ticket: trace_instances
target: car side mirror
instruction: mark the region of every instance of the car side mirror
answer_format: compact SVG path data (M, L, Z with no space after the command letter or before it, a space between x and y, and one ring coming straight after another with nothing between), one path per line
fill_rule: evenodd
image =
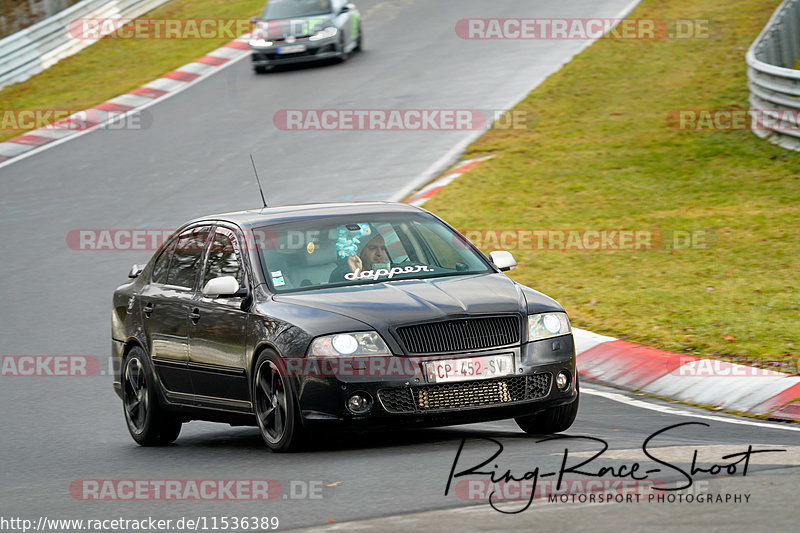
M346 4L341 8L339 13L342 14L349 12L354 8L354 5L350 3L349 3L347 4Z
M208 298L227 297L234 297L239 295L240 289L238 281L232 276L221 276L208 281L203 288L202 292L203 296Z
M261 20L257 17L253 16L254 17L250 17L249 21L251 24L255 24L259 22Z
M139 276L144 269L145 265L133 264L128 274L129 279L130 278L135 278Z
M502 271L507 271L515 269L517 266L517 262L511 253L507 251L492 251L489 255L491 261Z

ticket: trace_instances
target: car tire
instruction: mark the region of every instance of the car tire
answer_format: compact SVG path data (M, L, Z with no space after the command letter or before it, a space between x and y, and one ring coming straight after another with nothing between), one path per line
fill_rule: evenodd
M288 452L300 450L305 443L305 432L300 418L299 409L285 366L278 355L268 350L260 354L254 367L252 387L253 408L262 437L268 448L274 452Z
M123 408L127 427L133 439L142 446L154 446L168 444L176 440L180 433L182 424L178 418L164 411L158 399L157 384L146 353L141 347L135 346L128 353L124 361L121 381L123 396Z
M579 396L570 404L561 406L543 411L532 415L528 415L515 418L517 424L525 433L538 435L558 433L569 429L575 420L579 406Z
M363 52L363 32L361 28L361 25L359 23L358 30L358 35L356 43L356 48L355 46L354 51L361 52Z
M530 415L523 416L515 418L517 425L526 433L539 435L556 433L564 431L570 428L578 414L580 397L578 380L576 379L575 386L578 394L572 403L554 408Z

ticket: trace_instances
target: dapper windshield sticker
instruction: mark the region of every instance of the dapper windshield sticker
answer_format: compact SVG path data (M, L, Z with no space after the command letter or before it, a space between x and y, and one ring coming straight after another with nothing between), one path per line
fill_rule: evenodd
M274 278L283 276L282 271L278 270L279 271L273 271L271 272L271 276Z
M274 277L273 279L273 283L276 287L285 285L285 281L283 277L281 276L279 277Z
M363 270L358 274L350 272L344 275L345 279L349 280L368 279L370 278L376 280L382 276L386 276L386 279L392 279L394 275L401 274L414 273L424 271L433 273L434 269L424 265L417 265L415 266L407 266L403 268L398 267L390 268L392 269L381 268L374 270Z

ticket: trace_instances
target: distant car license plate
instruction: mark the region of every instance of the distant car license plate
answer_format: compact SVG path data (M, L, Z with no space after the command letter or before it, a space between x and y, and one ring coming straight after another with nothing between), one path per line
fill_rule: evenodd
M429 383L437 383L476 380L508 375L514 373L513 356L509 354L467 358L430 361L425 363L426 376Z
M302 44L296 45L290 45L281 47L277 49L277 53L282 55L285 54L297 53L306 51L306 45Z

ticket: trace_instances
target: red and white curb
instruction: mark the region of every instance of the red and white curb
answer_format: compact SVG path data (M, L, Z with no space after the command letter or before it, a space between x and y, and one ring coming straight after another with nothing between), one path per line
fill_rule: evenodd
M0 167L42 150L95 130L114 122L119 122L127 116L166 99L224 68L249 55L249 34L245 34L206 55L128 93L114 98L91 108L71 115L57 122L28 132L16 138L0 143Z
M583 376L622 388L696 404L712 405L720 409L763 415L784 420L800 420L800 402L791 401L800 397L800 377L787 374L728 362L665 351L604 336L573 327L579 372Z
M420 206L436 194L447 185L478 164L491 158L493 156L487 156L463 161L458 163L455 169L447 172L415 193L403 202L416 206Z

